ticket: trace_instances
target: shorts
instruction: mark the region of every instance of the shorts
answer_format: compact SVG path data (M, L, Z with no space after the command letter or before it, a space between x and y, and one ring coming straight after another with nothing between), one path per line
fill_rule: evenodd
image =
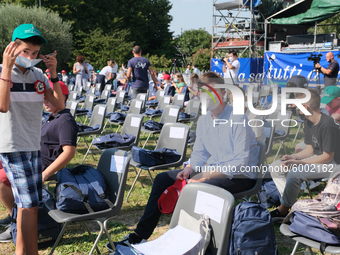
M4 168L9 181L11 185L16 204L20 208L29 208L38 206L42 196L42 173L41 158L40 151L34 151L32 152L20 152L4 153L0 153L0 158L2 162Z

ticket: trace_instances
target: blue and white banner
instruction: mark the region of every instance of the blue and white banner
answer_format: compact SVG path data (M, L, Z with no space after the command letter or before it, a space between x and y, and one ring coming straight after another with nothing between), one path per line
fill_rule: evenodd
M307 79L312 86L313 87L317 85L324 85L324 78L323 74L319 75L314 71L314 65L313 61L308 61L308 59L312 54L317 55L322 54L320 64L322 67L327 68L328 64L329 64L326 59L326 55L327 51L319 52L290 53L285 53L271 52L267 51L265 54L264 63L264 72L266 72L266 81L271 82L278 83L280 87L285 86L290 77L297 75L301 75L307 78ZM338 61L339 51L332 51L334 55L334 59Z
M240 66L237 83L259 83L262 81L263 69L263 59L261 58L239 58ZM223 63L220 59L212 58L211 61L211 71L215 71L220 74L223 75Z

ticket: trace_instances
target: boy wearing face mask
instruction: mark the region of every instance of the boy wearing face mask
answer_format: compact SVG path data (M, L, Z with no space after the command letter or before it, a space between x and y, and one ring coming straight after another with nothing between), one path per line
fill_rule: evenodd
M233 51L229 53L229 59L224 58L224 62L223 67L224 78L228 79L228 83L233 84L233 83L236 84L237 82L238 73L240 68L240 63L237 59L237 53Z
M1 66L0 87L0 131L2 138L0 145L0 158L10 182L15 200L18 207L16 255L38 255L37 238L37 216L39 199L42 188L42 173L40 151L41 119L44 97L56 107L60 109L64 106L63 97L56 71L57 64L56 51L47 57L40 54L41 59L37 59L41 45L47 42L36 27L31 24L22 24L13 31L12 41L6 48L3 54L3 62ZM50 72L54 90L50 87L49 82L40 69L33 67L42 60Z

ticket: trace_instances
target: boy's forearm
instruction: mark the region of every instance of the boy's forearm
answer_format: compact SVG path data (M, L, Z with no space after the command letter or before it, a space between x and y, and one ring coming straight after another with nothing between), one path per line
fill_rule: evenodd
M12 84L11 81L11 69L4 67L3 68L1 72L1 73L0 88L0 112L4 112L4 113L8 111L10 102L10 89Z

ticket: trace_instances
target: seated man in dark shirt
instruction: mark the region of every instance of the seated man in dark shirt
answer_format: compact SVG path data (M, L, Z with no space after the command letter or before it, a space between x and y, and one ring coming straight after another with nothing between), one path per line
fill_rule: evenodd
M41 134L41 151L42 167L43 171L42 176L43 182L55 173L67 165L75 155L78 127L69 109L56 109L49 101L45 99L44 104L45 110L51 113L46 122L42 125ZM0 166L0 200L6 208L9 214L8 217L0 221L0 225L4 226L8 226L11 220L10 215L14 201L13 195L9 181L3 168ZM9 226L6 231L0 234L0 242L12 242L11 229ZM60 84L65 101L66 102L69 92L67 87L64 83L60 82ZM53 90L53 84L51 81L50 84Z

